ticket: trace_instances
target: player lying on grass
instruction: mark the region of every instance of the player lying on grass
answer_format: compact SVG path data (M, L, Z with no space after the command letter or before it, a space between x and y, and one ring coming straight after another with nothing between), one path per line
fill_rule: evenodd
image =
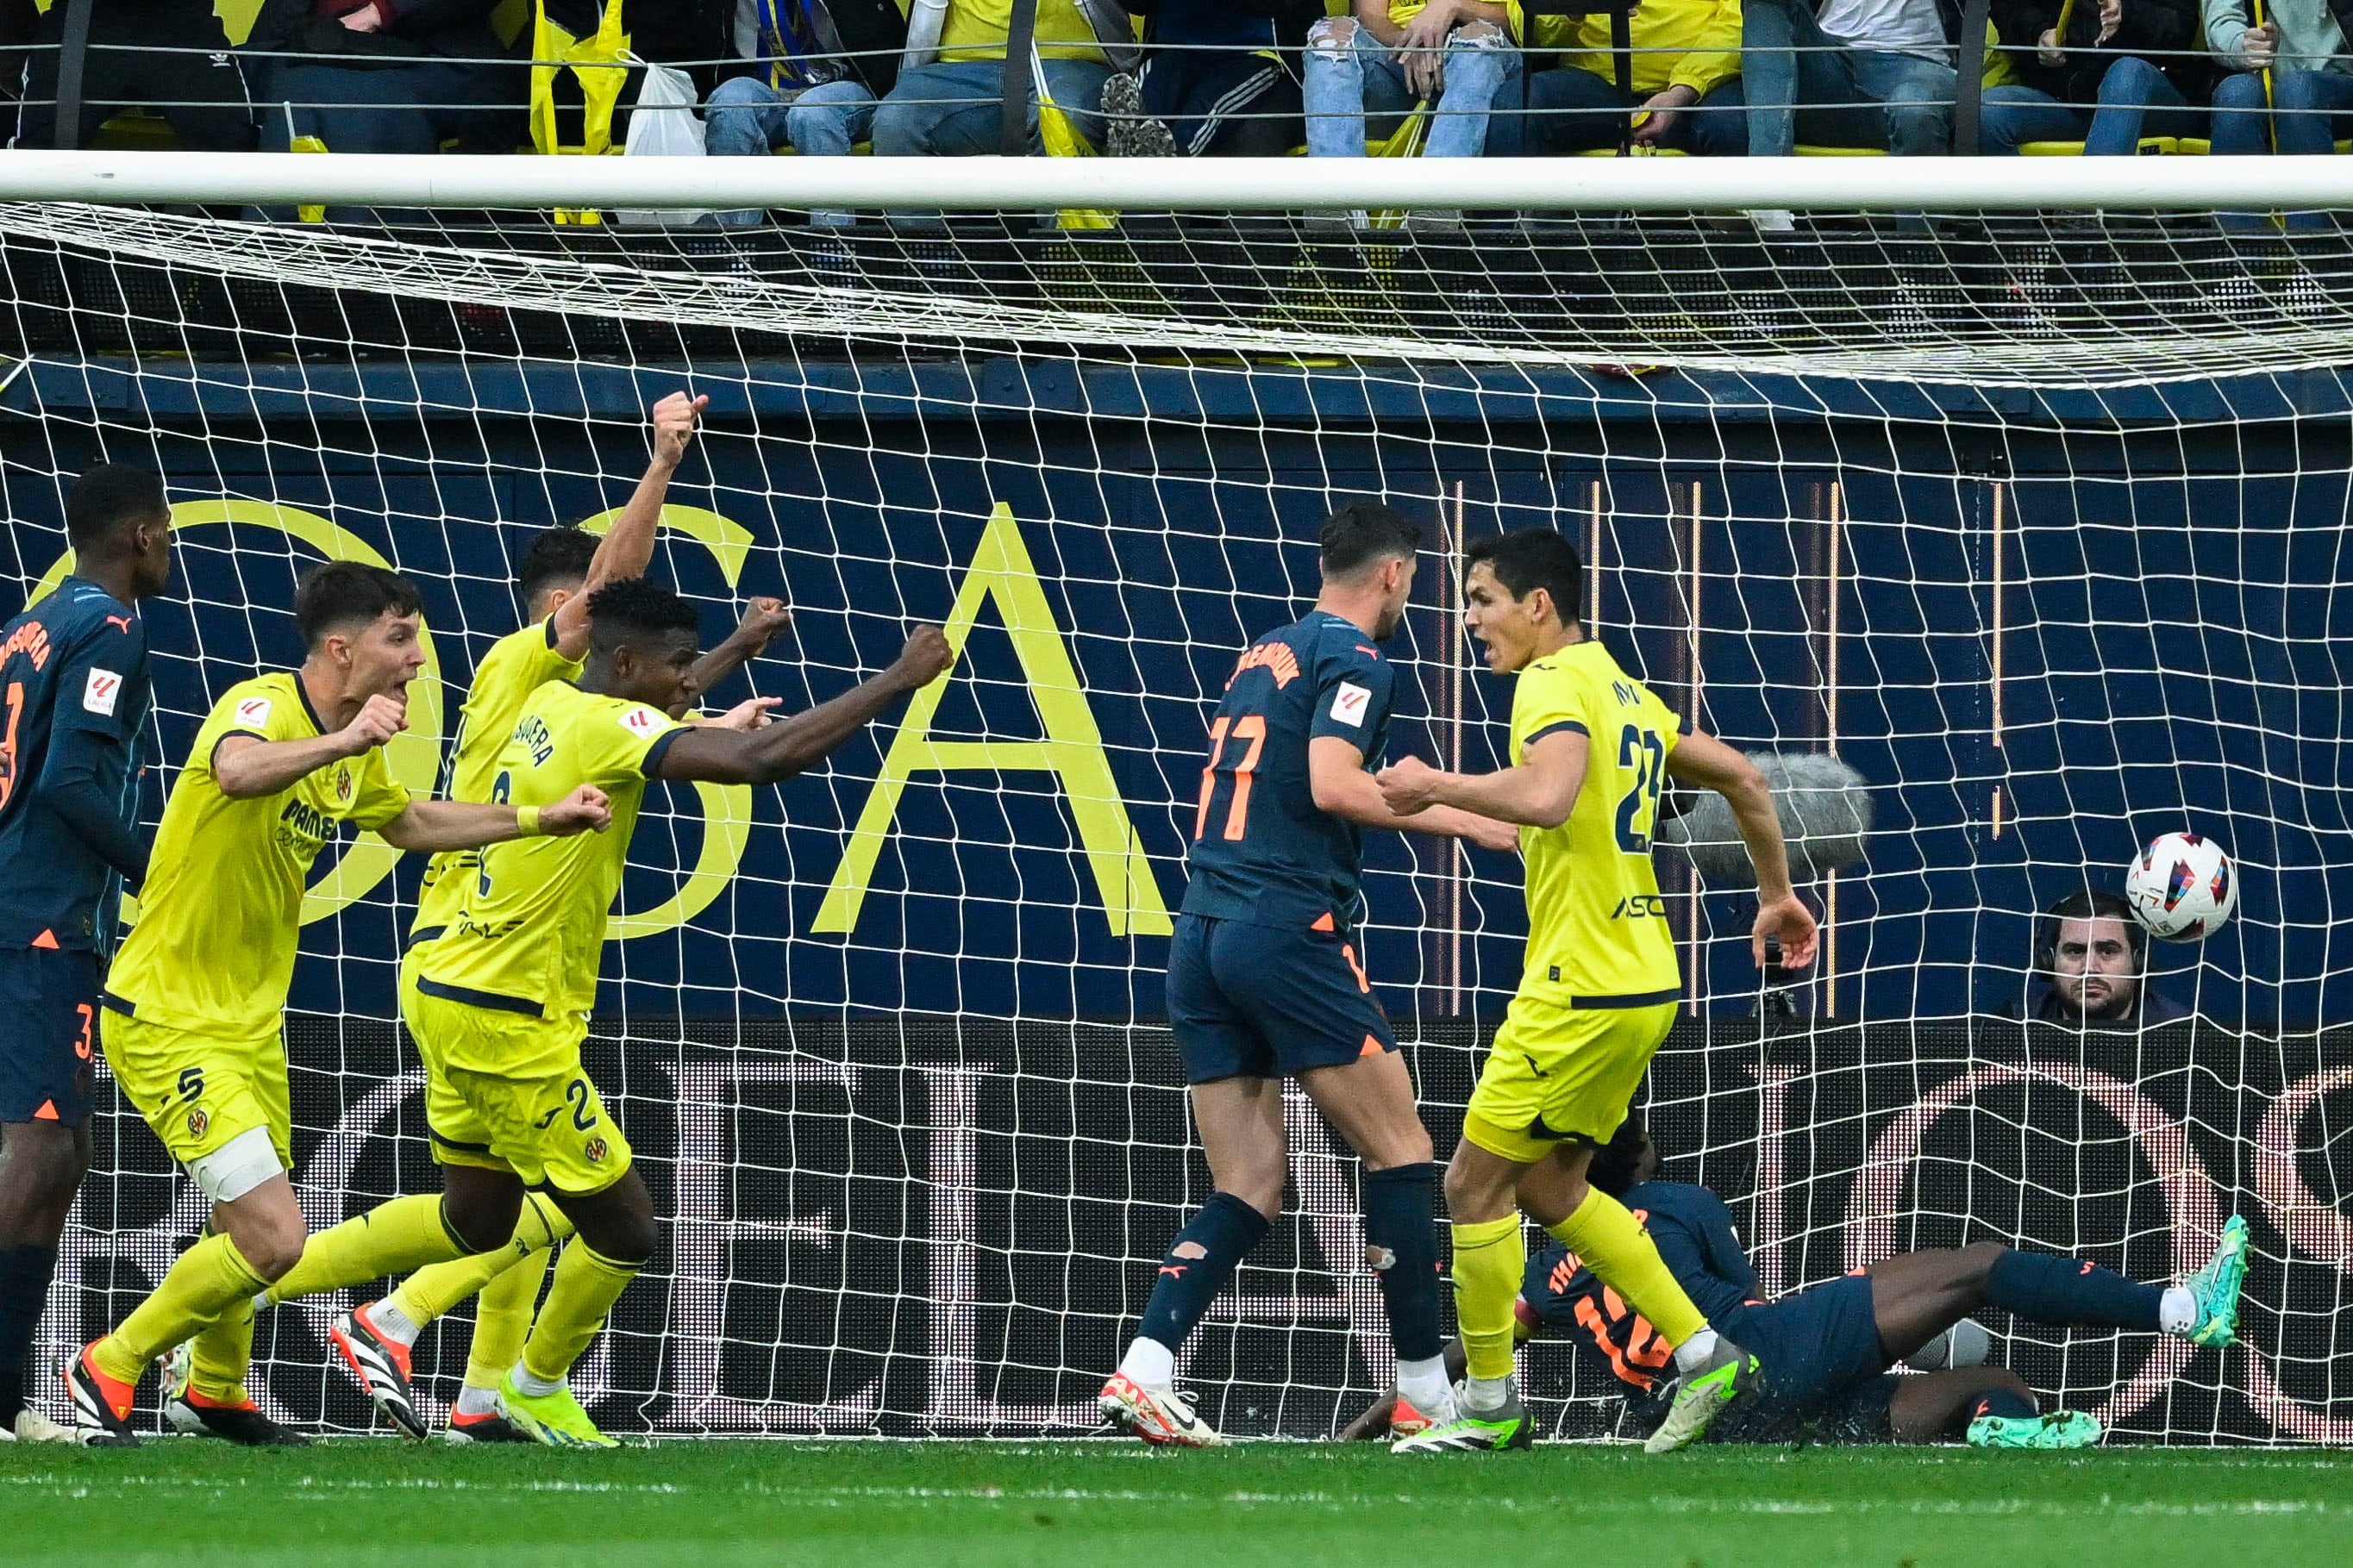
M1658 1180L1659 1155L1636 1112L1593 1158L1587 1179L1640 1216L1677 1279L1722 1333L1755 1349L1764 1366L1761 1386L1719 1418L1711 1434L1717 1442L1938 1442L1959 1436L1981 1447L2077 1448L2099 1441L2103 1428L2090 1414L2063 1410L2040 1414L2033 1391L2009 1369L1979 1365L1899 1377L1887 1370L1984 1308L2001 1309L2024 1321L2056 1326L2167 1332L2205 1347L2233 1343L2247 1235L2243 1220L2230 1218L2210 1261L2179 1286L2143 1285L2084 1261L1989 1244L1909 1253L1769 1303L1756 1300L1757 1279L1721 1198L1703 1186ZM1564 1247L1554 1247L1531 1258L1514 1309L1519 1339L1558 1331L1581 1346L1584 1370L1621 1380L1631 1426L1648 1431L1663 1417L1659 1382L1669 1351L1651 1324ZM1384 1395L1343 1434L1349 1439L1380 1438L1388 1432L1393 1396Z
M692 700L699 616L687 600L641 577L611 583L588 596L589 653L577 682L551 679L529 696L498 759L490 795L530 809L584 787L606 795L617 830L599 838L497 846L459 883L458 904L446 929L417 945L407 1020L426 1068L426 1119L445 1182L441 1211L453 1232L511 1246L529 1188L537 1190L577 1229L556 1265L547 1294L498 1391L498 1413L530 1438L554 1446L612 1447L569 1391L567 1374L658 1242L652 1203L628 1142L582 1065L607 922L648 780L773 784L824 759L889 706L942 674L952 656L937 627L918 626L892 667L841 697L755 731L682 725L669 716ZM414 1200L396 1200L353 1223L360 1240L380 1215L405 1229L417 1210ZM389 1272L386 1260L355 1247L343 1261L353 1280Z
M66 502L68 541L75 554L74 573L0 633L0 685L6 691L6 732L0 740L0 1440L79 1441L79 1435L27 1405L26 1364L52 1279L67 1218L90 1159L97 1020L104 955L114 945L120 889L140 886L148 851L138 826L133 753L150 706L146 630L134 606L165 589L172 571L169 510L159 475L101 462L80 475Z
M1173 1383L1176 1357L1239 1263L1281 1215L1288 1177L1282 1079L1293 1077L1362 1159L1366 1256L1378 1281L1413 1421L1451 1415L1452 1395L1441 1359L1433 1153L1396 1039L1358 958L1362 828L1407 828L1511 847L1514 830L1495 821L1442 808L1400 820L1385 806L1366 763L1384 752L1394 673L1375 646L1395 633L1409 596L1420 533L1392 508L1366 500L1340 508L1320 530L1321 595L1309 616L1257 639L1239 659L1216 710L1187 858L1188 885L1168 961L1167 1005L1214 1192L1170 1242L1134 1341L1099 1397L1105 1419L1150 1443L1201 1447L1221 1440Z
M575 527L546 528L525 550L517 584L527 624L494 643L474 670L446 775L451 800L491 801L501 755L529 698L547 681L578 678L589 643L588 595L610 582L638 576L651 559L667 489L689 449L706 399L671 392L651 408L651 459L629 500L601 539ZM516 1436L494 1410L497 1386L520 1352L543 1284L550 1247L573 1234L571 1223L552 1202L528 1202L507 1246L429 1266L407 1281L391 1302L364 1305L338 1318L329 1335L339 1355L400 1432L416 1438L427 1436L408 1389L409 1349L426 1321L480 1291L467 1381L450 1417L452 1436L491 1441ZM378 1278L376 1257L393 1232L433 1221L441 1198L436 1194L398 1200L311 1237L301 1263L270 1288L269 1300L281 1301ZM436 856L427 868L399 979L404 1016L415 1009L416 954L456 918L466 883L480 872L480 855L470 849ZM740 626L690 670L686 689L703 692L764 650L789 618L777 600L754 599ZM755 699L716 721L753 728L771 700Z
M212 1233L180 1256L153 1292L110 1334L84 1348L65 1374L78 1427L127 1442L135 1385L157 1355L195 1338L190 1383L164 1405L171 1425L254 1444L304 1440L263 1415L244 1386L251 1352L254 1297L301 1260L307 1226L290 1180L291 1118L281 1019L294 963L308 871L345 821L412 852L477 847L528 836L592 836L608 825L606 797L586 784L523 805L418 800L391 774L383 748L406 728L406 692L424 663L417 591L403 577L381 567L339 561L308 570L296 586L294 613L308 655L299 671L261 676L229 688L212 709L173 787L154 841L138 921L108 974L103 1002L108 1062L122 1091L212 1204ZM401 1235L393 1253L401 1270L501 1244L507 1234L437 1212Z
M1409 757L1379 774L1381 795L1402 816L1442 805L1520 824L1529 934L1520 987L1483 1062L1445 1181L1460 1324L1469 1357L1458 1417L1399 1439L1398 1453L1521 1447L1531 1436L1513 1381L1513 1294L1525 1267L1519 1215L1526 1213L1661 1328L1683 1377L1650 1447L1667 1452L1689 1443L1757 1377L1757 1357L1712 1327L1625 1207L1585 1180L1588 1155L1612 1136L1676 1014L1681 974L1650 852L1664 779L1725 795L1757 874L1755 958L1777 937L1789 966L1811 963L1817 925L1791 887L1786 847L1770 791L1754 763L1672 713L1581 627L1582 566L1573 543L1553 530L1533 529L1479 540L1466 552L1465 626L1484 646L1490 668L1517 676L1510 724L1512 766L1480 776L1440 772Z

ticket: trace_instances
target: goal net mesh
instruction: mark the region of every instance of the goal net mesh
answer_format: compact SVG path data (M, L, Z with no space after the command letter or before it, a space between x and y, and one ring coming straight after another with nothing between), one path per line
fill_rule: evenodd
M946 621L965 655L944 686L780 789L651 789L607 952L590 1066L639 1152L667 1237L576 1381L608 1428L676 1434L1032 1435L1085 1431L1174 1227L1207 1194L1160 994L1211 704L1241 647L1313 596L1315 524L1342 499L1381 495L1423 522L1430 552L1400 635L1395 754L1495 766L1509 686L1477 666L1456 622L1452 546L1495 529L1558 526L1587 552L1598 635L1678 710L1750 752L1834 755L1866 780L1873 823L1857 860L1815 868L1823 960L1771 994L1747 956L1748 894L1660 852L1689 1004L1647 1090L1669 1176L1708 1182L1731 1203L1767 1295L1790 1292L1905 1249L1990 1240L2058 1250L2161 1281L2203 1260L2229 1213L2255 1226L2243 1344L2226 1352L1985 1319L1998 1360L2135 1438L2184 1442L2351 1438L2352 1055L2334 1032L2353 1003L2343 668L2353 254L2339 237L2245 243L2197 218L1811 219L1787 241L1684 216L1365 229L1183 217L727 232L437 221L379 228L0 205L0 466L25 593L62 569L64 489L97 456L161 465L181 528L180 584L149 610L159 709L144 775L150 820L212 696L256 668L293 664L292 576L326 554L385 560L422 586L433 650L395 766L429 784L475 660L519 621L512 572L535 528L608 515L643 466L645 407L680 385L713 398L653 568L704 604L708 641L757 593L791 604L791 634L715 697L822 700L889 659L911 619ZM435 1182L393 981L418 868L359 840L314 887L289 1026L301 1199L317 1226ZM1239 1435L1331 1434L1387 1382L1387 1332L1363 1250L1354 1159L1294 1097L1292 1207L1197 1339L1184 1369L1212 1423ZM1409 1047L1441 1157L1519 965L1518 866L1483 850L1371 841L1366 963ZM2177 826L2219 837L2244 879L2237 921L2203 945L2156 948L2145 983L2195 1021L2088 1031L2038 1022L2039 909L2085 888L2116 891L2139 842ZM129 1108L112 1096L47 1322L54 1354L118 1321L202 1224L202 1205ZM262 1312L257 1390L284 1419L364 1429L368 1408L326 1354L331 1299ZM1570 1342L1527 1351L1540 1415L1562 1436L1619 1431L1618 1382ZM454 1394L470 1316L428 1330L417 1363L430 1414Z

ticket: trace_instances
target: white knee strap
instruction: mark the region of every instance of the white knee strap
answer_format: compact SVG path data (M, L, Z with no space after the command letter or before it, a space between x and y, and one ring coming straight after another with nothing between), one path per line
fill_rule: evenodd
M241 1198L283 1170L267 1129L257 1128L239 1134L223 1145L188 1163L187 1168L194 1182L215 1203L227 1203Z

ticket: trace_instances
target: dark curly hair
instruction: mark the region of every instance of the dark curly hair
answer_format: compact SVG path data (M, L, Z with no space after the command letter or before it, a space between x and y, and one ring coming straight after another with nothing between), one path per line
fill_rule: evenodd
M614 581L595 591L587 599L592 649L606 654L634 638L652 639L672 631L698 632L701 619L692 605L670 588L642 576Z

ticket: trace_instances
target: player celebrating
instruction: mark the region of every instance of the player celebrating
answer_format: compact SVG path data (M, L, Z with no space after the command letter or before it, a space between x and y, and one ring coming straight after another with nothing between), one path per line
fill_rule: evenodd
M1960 1436L1976 1447L2054 1449L2088 1447L2105 1435L2097 1419L2084 1411L2039 1412L2032 1390L2008 1368L1975 1366L1897 1377L1887 1370L1987 1306L2034 1323L2173 1334L2200 1347L2233 1343L2248 1233L2242 1218L2228 1219L2212 1258L2179 1286L2158 1288L2079 1260L1989 1244L1907 1253L1770 1303L1756 1300L1757 1279L1721 1198L1702 1185L1658 1181L1659 1154L1636 1112L1592 1159L1588 1180L1641 1217L1672 1271L1719 1330L1761 1350L1763 1385L1710 1429L1713 1441L1778 1443L1818 1439L1928 1443ZM1523 1339L1552 1329L1574 1337L1620 1382L1639 1424L1657 1423L1657 1376L1669 1353L1649 1323L1557 1244L1531 1258L1514 1310ZM1384 1399L1352 1424L1345 1437L1377 1437L1388 1426Z
M582 788L607 795L618 830L600 839L499 845L459 881L459 898L447 930L416 947L407 1018L427 1068L427 1120L442 1162L448 1224L466 1237L512 1237L528 1184L576 1226L516 1363L502 1374L498 1412L530 1437L556 1447L611 1447L571 1394L566 1375L657 1243L651 1201L621 1128L612 1120L581 1063L606 929L647 779L769 784L824 759L889 705L941 675L952 655L937 627L919 626L892 667L842 697L754 731L681 725L669 715L691 699L697 619L693 607L670 590L638 577L612 583L588 596L589 657L578 683L553 680L533 692L497 760L490 794L530 812Z
M7 730L0 739L0 1437L48 1441L79 1440L26 1404L25 1365L51 1282L67 1217L89 1163L101 955L113 945L119 887L140 885L148 858L137 830L132 752L150 707L146 632L134 606L165 589L171 576L170 515L159 475L100 462L80 475L66 502L66 525L76 572L0 631L0 689L6 691Z
M375 829L397 849L429 851L473 847L525 836L577 834L607 826L606 801L590 787L521 811L510 805L414 800L387 770L382 746L405 728L406 689L423 664L417 592L405 578L380 567L343 561L311 568L297 584L294 611L309 655L298 672L266 675L233 686L213 708L170 795L152 857L140 919L107 979L108 1060L124 1092L213 1205L213 1233L182 1254L155 1289L112 1333L86 1347L66 1373L78 1426L125 1439L135 1384L156 1355L196 1335L190 1384L164 1404L173 1425L255 1445L304 1440L263 1415L246 1391L254 1297L301 1258L306 1227L290 1180L290 1112L280 1017L293 970L307 872L343 821ZM402 1268L501 1244L509 1232L470 1232L434 1213L403 1227Z
M1400 1438L1399 1453L1522 1447L1532 1436L1513 1384L1513 1298L1525 1263L1518 1210L1535 1218L1667 1335L1683 1382L1650 1447L1666 1452L1696 1439L1724 1405L1756 1381L1757 1359L1713 1331L1626 1208L1584 1180L1590 1151L1611 1136L1675 1016L1680 973L1651 858L1651 837L1664 777L1717 791L1727 799L1759 877L1755 953L1776 935L1790 967L1811 963L1817 926L1791 888L1783 838L1766 782L1742 755L1677 718L1583 631L1577 614L1582 566L1569 540L1547 529L1482 538L1468 550L1465 626L1484 645L1490 668L1518 675L1511 723L1514 765L1488 775L1454 775L1408 758L1381 773L1380 793L1399 815L1446 805L1522 824L1530 932L1522 983L1483 1065L1446 1179L1458 1310L1469 1368L1459 1418Z
M572 526L545 529L526 550L518 584L529 624L496 642L475 669L450 760L448 795L457 801L491 802L500 754L531 694L548 680L577 678L588 643L587 595L608 582L641 574L651 557L664 499L709 399L673 392L653 405L651 461L627 505L601 540ZM522 1212L516 1234L502 1247L427 1267L387 1303L367 1303L340 1317L329 1332L334 1347L398 1430L418 1439L427 1435L409 1390L410 1347L426 1321L480 1291L469 1376L451 1417L451 1435L479 1441L511 1434L493 1408L497 1385L519 1352L543 1278L549 1247L572 1234L570 1223L552 1204L534 1200ZM406 1198L311 1237L301 1263L271 1287L269 1300L281 1301L378 1278L396 1267L381 1256L408 1227L384 1223L404 1211L420 1221L438 1209L439 1194ZM480 872L480 853L461 850L435 857L426 873L400 982L404 1013L411 1008L417 946L440 934L460 908L463 884ZM762 651L788 618L777 600L754 598L742 626L690 673L692 690L705 690ZM772 700L757 700L729 718L749 722ZM464 1161L469 1155L436 1145L437 1157Z
M1362 826L1425 830L1508 849L1515 839L1506 825L1441 806L1405 818L1386 808L1366 763L1383 752L1394 673L1374 646L1394 633L1409 602L1419 531L1387 505L1358 500L1335 511L1320 531L1322 592L1312 614L1256 641L1240 658L1214 716L1188 857L1188 885L1168 959L1167 1004L1215 1192L1170 1243L1134 1339L1099 1398L1106 1418L1150 1443L1200 1447L1222 1440L1174 1387L1175 1358L1236 1267L1279 1216L1288 1177L1281 1079L1293 1076L1361 1157L1366 1256L1382 1289L1405 1398L1417 1418L1451 1418L1453 1400L1441 1359L1432 1151L1396 1039L1372 992L1356 948Z

